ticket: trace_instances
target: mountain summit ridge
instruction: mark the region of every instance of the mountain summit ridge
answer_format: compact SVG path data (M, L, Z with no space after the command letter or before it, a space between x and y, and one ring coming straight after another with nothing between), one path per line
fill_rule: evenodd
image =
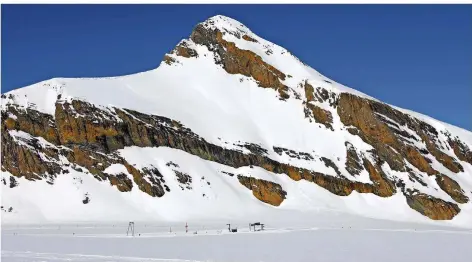
M159 219L168 221L215 217L245 217L249 215L276 214L279 210L296 211L336 210L363 216L413 221L446 220L451 225L470 226L472 219L472 133L406 110L395 108L323 76L281 47L261 38L236 20L222 16L214 16L195 26L189 38L181 41L166 55L158 68L141 73L117 77L76 79L57 78L2 94L2 173L3 189L2 205L14 211L5 213L6 220L69 221L82 217L86 220L108 220L105 212L128 219Z

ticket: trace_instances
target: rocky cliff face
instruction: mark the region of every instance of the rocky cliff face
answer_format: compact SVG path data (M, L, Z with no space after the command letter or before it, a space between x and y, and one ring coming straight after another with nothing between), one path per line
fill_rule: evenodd
M133 166L117 151L129 147L168 147L184 151L205 160L236 168L248 166L261 168L276 176L284 175L294 181L307 181L340 197L346 197L354 192L386 198L399 194L404 196L404 203L422 215L434 220L450 220L461 212L461 205L469 205L472 194L470 182L472 166L472 152L468 143L447 128L439 130L427 121L370 98L349 92L340 92L330 88L331 82L325 79L323 85L317 86L309 78L292 75L263 59L273 54L277 48L265 45L265 55L252 50L243 48L244 44L255 45L263 42L244 27L233 30L215 25L221 18L216 17L196 26L189 39L183 41L165 57L161 67L184 63L188 60L212 56L215 64L228 74L252 79L258 88L271 89L276 92L279 103L300 102L300 111L308 125L317 125L326 132L339 133L353 141L339 141L344 149L336 158L342 157L345 161L334 161L335 157L327 155L318 155L317 148L313 148L314 153L300 152L293 148L277 147L266 147L248 142L229 147L211 142L187 127L187 123L174 119L120 106L108 106L98 105L77 97L63 97L59 92L54 102L54 114L41 111L18 102L20 95L13 92L2 95L2 171L12 174L9 179L46 180L53 185L57 176L67 176L69 168L88 174L99 181L107 181L120 192L130 192L136 188L154 198L163 198L172 193L159 169L155 167L142 168ZM292 194L282 185L262 179L240 174L236 176L241 185L252 191L255 199L274 206L282 206L287 195ZM175 174L177 181L183 184L182 189L192 190L192 177L176 169ZM117 164L126 167L121 173L110 172L110 167ZM312 168L319 162L324 168ZM324 138L313 136L315 140Z

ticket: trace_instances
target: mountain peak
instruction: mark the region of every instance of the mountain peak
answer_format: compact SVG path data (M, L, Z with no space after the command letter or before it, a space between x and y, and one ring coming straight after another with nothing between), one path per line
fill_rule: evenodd
M240 22L232 18L222 15L216 15L209 18L200 24L204 25L205 27L209 28L232 31L238 31L242 33L252 33L249 28Z
M359 93L325 77L299 60L284 48L262 38L234 19L219 15L198 24L188 39L184 39L168 54L158 68L142 73L112 78L52 79L2 95L1 126L3 196L2 205L12 207L16 213L8 214L8 219L16 223L17 218L42 217L42 212L30 217L30 210L43 210L47 219L109 219L111 213L117 216L133 214L130 220L147 218L175 220L199 217L235 217L228 210L246 217L251 209L260 214L281 209L315 210L321 207L380 218L425 221L421 215L434 220L453 220L456 224L470 226L472 197L472 134L427 118L388 105ZM83 192L67 199L67 204L62 200L63 192ZM47 201L37 198L49 193ZM259 200L278 209L254 202ZM44 191L43 181L51 185Z

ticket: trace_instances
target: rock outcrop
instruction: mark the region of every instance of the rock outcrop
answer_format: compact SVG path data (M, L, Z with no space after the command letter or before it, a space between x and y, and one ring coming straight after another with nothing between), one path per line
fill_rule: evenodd
M279 70L266 62L258 55L252 51L239 49L236 45L223 39L223 34L227 33L216 29L212 30L199 23L193 31L190 38L194 43L206 46L210 50L216 53L219 60L215 63L221 64L228 74L239 74L253 78L258 83L260 87L274 89L279 92L281 99L289 99L288 87L281 82L286 79L287 76ZM240 39L241 35L235 35Z
M346 150L347 150L346 159L346 164L345 162L346 169L351 175L356 176L360 174L363 169L362 163L360 158L357 153L355 148L351 143L347 142L345 142Z
M333 130L332 126L333 118L330 112L310 103L309 103L305 105L309 110L311 113L311 117L318 123L322 124L328 128L332 130Z
M448 142L449 144L452 148L456 156L462 161L464 161L472 165L472 152L466 144L460 141L461 140L457 137L453 139L451 139L449 134Z
M421 193L417 194L405 194L409 206L423 215L428 217L434 220L450 220L460 212L460 210L457 204L448 202L441 199L437 198Z
M251 190L254 196L261 201L274 206L278 206L282 203L285 198L287 193L283 189L279 184L261 179L257 179L257 178L238 175L239 182L250 190Z
M469 199L465 194L464 196L464 192L458 183L454 180L444 175L437 175L436 177L436 181L442 190L446 192L453 199L458 203L466 203L470 200Z
M398 171L406 171L406 161L410 163L421 171L431 175L435 175L439 172L432 167L428 154L430 154L440 163L453 172L463 172L463 166L452 157L440 150L437 137L438 133L434 127L420 120L411 117L389 106L376 101L366 99L350 94L342 93L338 102L337 111L343 124L347 126L353 126L357 128L356 134L360 136L365 142L373 146L378 152L381 159L387 162L392 169ZM424 143L424 148L416 148L411 140ZM400 127L402 126L412 131L413 135Z

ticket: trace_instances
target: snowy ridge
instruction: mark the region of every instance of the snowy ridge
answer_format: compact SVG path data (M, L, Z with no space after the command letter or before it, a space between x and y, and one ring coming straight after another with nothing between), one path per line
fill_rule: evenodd
M315 85L319 85L337 93L344 92L350 93L375 100L375 99L361 92L338 83L324 76L314 69L300 61L297 57L293 56L289 51L284 48L262 38L255 34L248 28L239 22L231 18L222 15L218 15L208 19L202 24L206 27L212 29L217 29L229 33L222 36L226 40L235 43L240 49L253 51L267 62L285 73L294 76L286 81L289 86L293 86L305 79L312 81ZM245 41L234 35L246 35L258 41L257 42Z

